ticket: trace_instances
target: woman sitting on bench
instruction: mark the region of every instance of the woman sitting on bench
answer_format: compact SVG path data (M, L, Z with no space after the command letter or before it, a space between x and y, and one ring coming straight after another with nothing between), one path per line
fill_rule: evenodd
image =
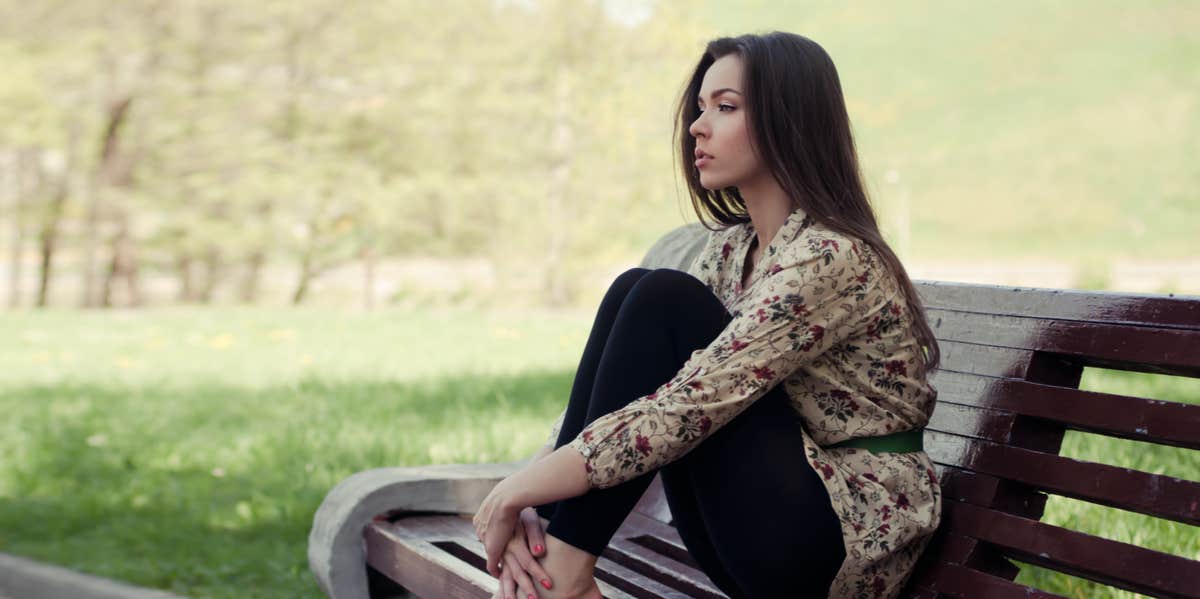
M933 411L936 395L925 374L938 363L939 351L915 290L901 263L883 239L863 184L838 75L830 57L819 44L797 34L775 33L716 39L708 44L678 105L676 135L694 209L712 233L688 271L632 269L616 278L601 303L564 411L548 443L525 468L497 484L474 516L476 532L486 548L488 572L501 579L498 597L600 597L593 565L656 474L660 473L674 525L691 555L715 584L731 597L896 597L939 522L942 497L932 462L921 446L922 430Z

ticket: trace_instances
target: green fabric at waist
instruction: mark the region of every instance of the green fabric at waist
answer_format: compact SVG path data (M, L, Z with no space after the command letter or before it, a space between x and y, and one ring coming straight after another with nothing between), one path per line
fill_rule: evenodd
M836 443L825 447L825 449L844 447L852 447L866 449L874 453L891 452L908 452L923 451L923 438L924 428L920 428L887 435L855 438Z

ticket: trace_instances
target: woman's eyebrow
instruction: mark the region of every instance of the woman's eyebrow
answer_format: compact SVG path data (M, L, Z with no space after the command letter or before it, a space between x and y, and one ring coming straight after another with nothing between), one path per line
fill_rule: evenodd
M710 95L710 98L715 98L721 94L727 92L733 93L738 95L742 95L737 90L730 88L722 88L712 92ZM702 101L703 99L700 95L697 98L698 101Z

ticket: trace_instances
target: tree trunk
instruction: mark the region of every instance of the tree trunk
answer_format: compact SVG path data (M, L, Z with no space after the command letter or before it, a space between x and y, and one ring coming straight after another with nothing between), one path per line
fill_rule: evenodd
M199 292L199 300L203 303L207 304L211 303L213 294L219 280L221 265L221 257L219 249L214 245L210 245L207 249L204 256L205 276L204 283Z
M248 303L256 303L258 294L261 272L265 262L265 251L260 249L251 253L247 260L246 267L246 272L240 289L239 296L241 302Z
M82 305L86 307L94 307L96 303L95 287L97 254L101 213L104 208L102 199L107 185L120 183L122 178L126 178L132 165L125 169L119 167L121 133L126 122L133 97L127 95L118 99L110 105L107 122L99 153L100 155L90 187L85 233L84 259L83 263L84 279ZM108 305L111 289L106 281L101 304ZM118 260L114 254L113 261Z
M194 283L192 273L192 266L193 260L191 254L181 253L176 259L176 268L179 278L179 283L178 300L185 303L189 303L194 300Z
M84 200L87 206L86 216L84 220L84 238L82 262L81 266L83 279L80 301L80 307L96 307L95 277L100 220L100 185L97 176L90 176L85 180L83 190Z
M310 242L305 251L302 257L300 267L301 268L298 282L292 297L292 305L300 305L306 297L313 274L313 262L315 250L314 247L315 243Z
M44 218L40 235L40 268L38 292L36 302L37 307L43 308L48 305L49 294L53 271L53 260L57 249L60 226L65 208L66 201L70 193L70 182L75 175L80 129L78 122L72 121L69 127L69 136L67 156L63 171L50 203L48 211Z
M123 279L126 285L127 295L127 306L138 307L143 304L138 281L138 273L135 244L130 233L129 218L127 214L119 214L118 219L118 231L111 239L111 258L104 282L101 303L102 307L107 308L113 306L113 293L118 279Z
M257 302L263 268L266 262L269 241L260 238L258 241L259 245L248 255L246 273L242 283L239 295L242 302L251 303ZM274 206L271 200L262 200L256 208L255 213L264 231L269 231L271 227L271 217Z

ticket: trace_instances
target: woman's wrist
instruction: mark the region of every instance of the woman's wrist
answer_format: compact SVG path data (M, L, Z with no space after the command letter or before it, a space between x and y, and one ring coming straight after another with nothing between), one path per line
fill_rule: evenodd
M581 495L590 490L583 456L573 448L564 445L543 458L529 463L525 468L508 479L512 486L514 505L521 507L544 504Z

